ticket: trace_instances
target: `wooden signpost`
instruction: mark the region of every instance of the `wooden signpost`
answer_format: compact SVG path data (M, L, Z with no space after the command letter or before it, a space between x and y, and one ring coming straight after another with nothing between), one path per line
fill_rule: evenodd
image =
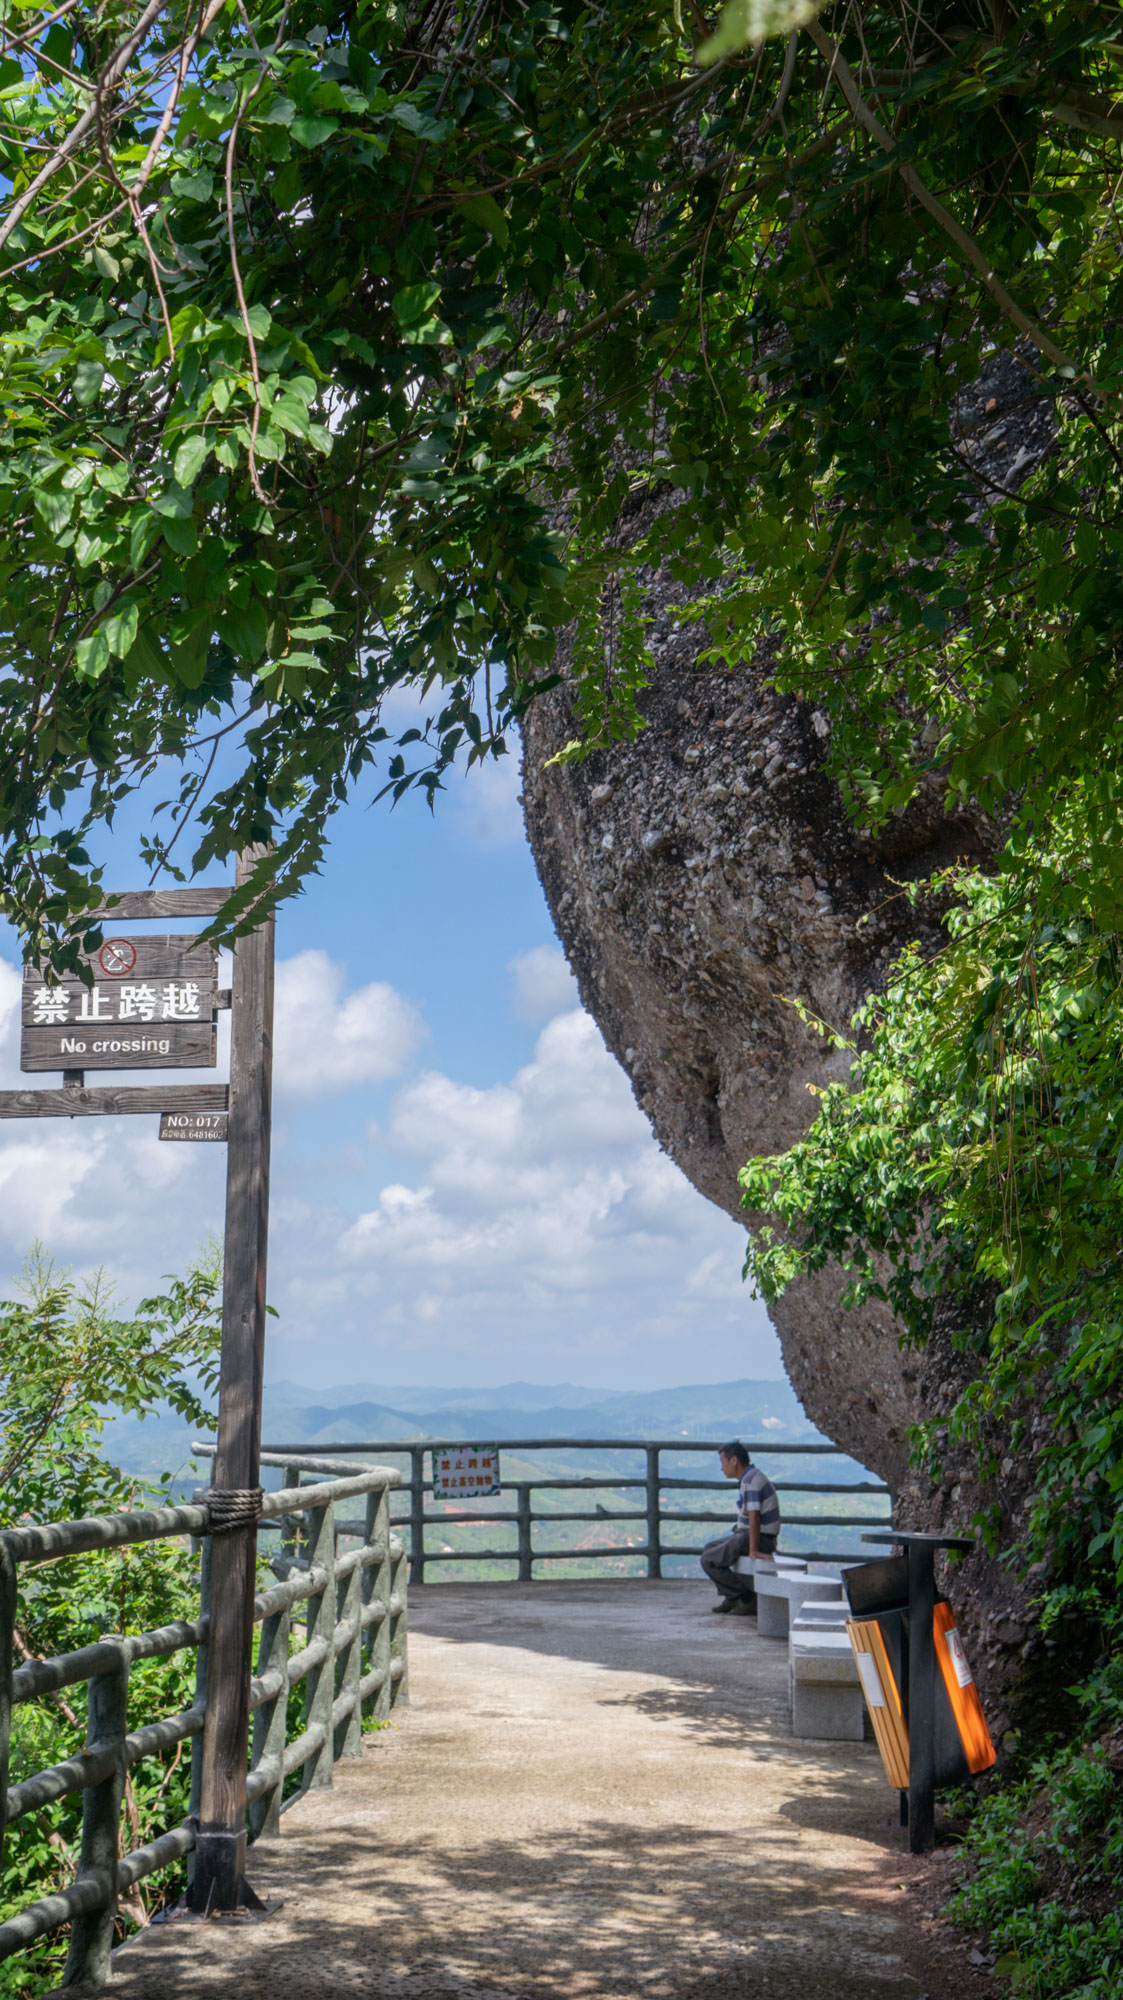
M188 935L137 935L125 927L137 922L217 915L231 892L222 887L123 893L88 918L104 924L104 942L86 958L91 983L69 976L53 985L33 968L24 972L21 1069L62 1072L62 1088L0 1091L0 1118L159 1114L161 1139L227 1142L224 1277L217 1447L208 1506L213 1534L207 1702L202 1752L202 1790L191 1904L204 1915L228 1916L257 1903L245 1881L247 1753L260 1470L271 1115L274 928L271 918L235 946L232 988L218 990L216 952ZM199 1068L217 1064L216 1012L233 1009L230 1084L170 1083L86 1088L86 1070ZM235 885L244 885L266 850L249 848L239 858Z

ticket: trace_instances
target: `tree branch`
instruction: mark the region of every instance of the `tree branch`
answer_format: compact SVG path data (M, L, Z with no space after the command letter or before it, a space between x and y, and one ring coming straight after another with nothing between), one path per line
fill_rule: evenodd
M963 260L976 272L991 297L1010 321L1057 368L1093 386L1090 376L1040 327L1025 313L998 276L984 251L931 192L913 167L898 157L895 167L908 188L947 236ZM857 123L867 131L887 154L896 154L895 142L862 98L854 77L837 44L813 20L805 30L829 64L829 78L835 81Z

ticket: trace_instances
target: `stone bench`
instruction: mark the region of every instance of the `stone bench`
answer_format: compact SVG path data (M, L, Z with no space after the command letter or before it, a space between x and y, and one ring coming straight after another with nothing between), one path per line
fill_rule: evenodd
M758 1573L756 1580L758 1611L757 1629L759 1636L780 1639L789 1637L791 1614L809 1602L842 1603L842 1586L839 1578L778 1571L772 1575Z
M746 1556L739 1558L734 1566L737 1572L748 1576L771 1575L781 1572L786 1573L806 1573L807 1563L802 1559L775 1552L771 1555L754 1557Z
M849 1613L846 1604L807 1603L792 1622L789 1637L790 1682L793 1734L796 1738L860 1742L866 1733L865 1705L858 1671L845 1624Z

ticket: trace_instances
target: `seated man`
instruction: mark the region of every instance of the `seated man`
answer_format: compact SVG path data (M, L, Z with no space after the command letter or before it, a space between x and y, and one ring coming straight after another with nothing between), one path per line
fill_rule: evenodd
M751 1615L755 1608L755 1587L752 1577L738 1572L735 1565L741 1556L770 1556L775 1550L780 1527L780 1510L775 1488L759 1468L752 1466L747 1450L738 1440L722 1448L719 1455L723 1477L739 1480L738 1524L732 1533L705 1544L700 1563L721 1594L714 1612Z

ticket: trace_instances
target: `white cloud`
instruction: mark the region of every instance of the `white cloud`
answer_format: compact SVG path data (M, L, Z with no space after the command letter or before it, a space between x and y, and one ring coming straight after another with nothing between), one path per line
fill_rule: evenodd
M749 1326L772 1359L768 1325L737 1281L743 1233L695 1192L655 1143L626 1081L587 1014L573 1010L550 1021L538 1038L534 1059L506 1083L478 1089L430 1071L404 1085L393 1104L386 1135L398 1157L414 1155L418 1171L383 1188L377 1202L340 1230L336 1261L351 1273L347 1291L353 1303L366 1295L369 1342L401 1373L405 1358L440 1353L447 1378L471 1369L480 1354L510 1354L510 1368L524 1372L541 1343L564 1371L612 1370L626 1382L641 1350L677 1345L701 1313L710 1333ZM299 1278L288 1317L304 1309L316 1279L307 1271ZM729 1373L752 1372L731 1344ZM286 1365L299 1369L299 1352L290 1348Z
M512 973L515 991L515 1010L520 1019L532 1022L542 1022L579 1005L577 984L560 947L541 944L509 961L508 970Z
M278 962L275 1013L275 1084L279 1095L307 1099L365 1084L377 1084L401 1073L425 1033L418 1014L390 984L377 981L345 994L345 968L322 950L309 950Z
M492 850L523 843L525 835L520 799L521 773L518 755L509 753L495 761L490 760L465 772L452 795L454 824L461 836L479 849Z
M270 1324L270 1375L307 1381L432 1379L439 1382L564 1378L615 1385L776 1373L776 1344L765 1315L738 1281L744 1238L740 1227L697 1194L657 1146L629 1086L589 1017L576 1008L552 1013L538 1035L533 1060L484 1088L435 1070L407 1074L423 1032L417 1016L396 989L377 981L349 991L343 965L312 949L278 963L276 1080L280 1098L316 1100L298 1128L275 1127L269 1293L282 1318ZM7 1296L32 1239L84 1272L104 1261L126 1300L146 1295L222 1227L224 1149L161 1144L152 1118L119 1118L0 1123L0 1297ZM551 1011L570 991L560 954L549 948L521 955L510 968L525 1005ZM0 1066L6 1086L18 1082L18 973L0 958ZM371 1089L401 1076L378 1130L369 1127ZM311 1115L317 1151L306 1152Z
M225 1149L160 1143L155 1117L14 1120L0 1122L0 1295L5 1295L32 1241L40 1238L53 1255L84 1270L106 1261L126 1295L148 1293L165 1271L184 1267L203 1241L222 1228ZM279 1099L329 1095L382 1082L402 1071L423 1035L419 1016L393 988L378 981L348 993L343 966L316 950L277 963L275 1084ZM19 969L0 957L0 1080L7 1088L57 1088L56 1075L26 1076L19 1071ZM215 1081L226 1074L230 1015L222 1014L217 1071L170 1073L168 1082ZM90 1073L89 1083L154 1081L152 1076L116 1071L112 1078ZM220 960L220 982L229 983L230 963ZM283 1158L284 1136L278 1131L278 1150Z

